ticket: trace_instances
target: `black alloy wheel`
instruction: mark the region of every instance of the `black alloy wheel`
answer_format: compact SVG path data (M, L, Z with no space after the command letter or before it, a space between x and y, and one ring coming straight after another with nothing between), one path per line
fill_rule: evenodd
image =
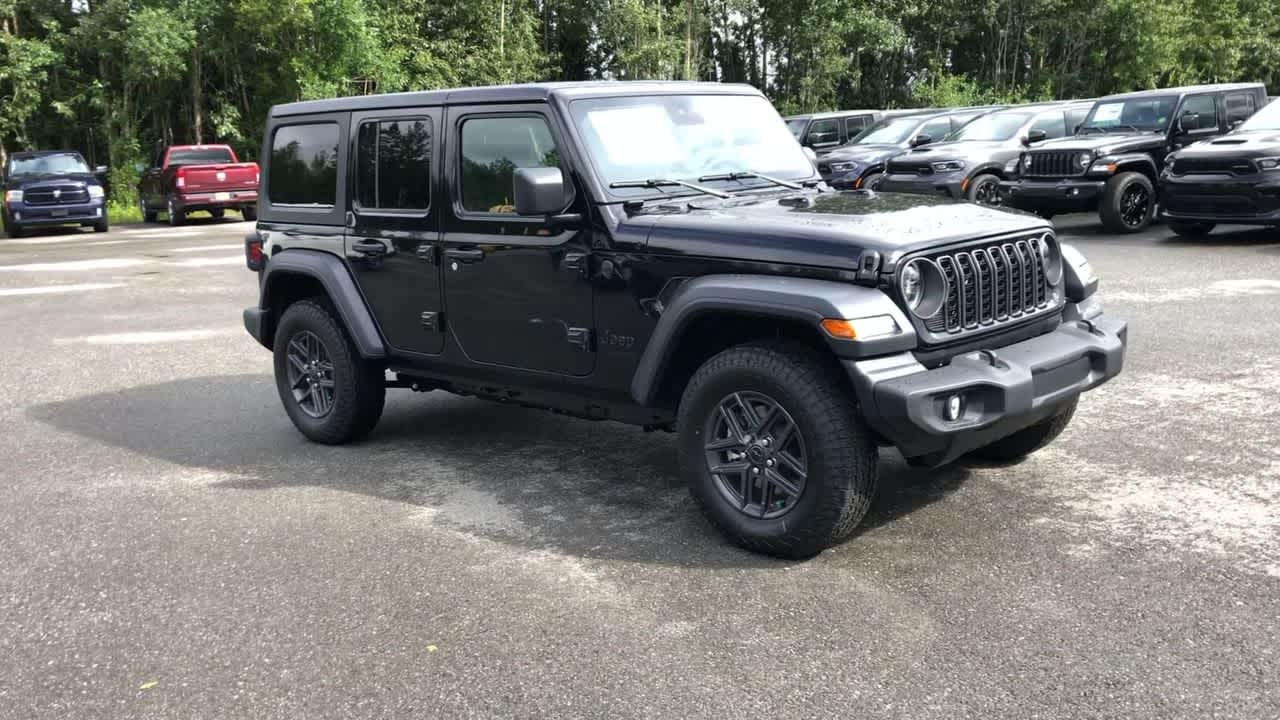
M704 449L707 468L723 498L744 514L752 518L773 519L789 512L803 494L808 474L808 463L804 440L795 420L775 399L763 393L743 391L732 393L720 401L715 412L706 420Z
M1121 217L1125 225L1131 228L1140 228L1146 224L1150 209L1151 199L1150 193L1146 187L1140 184L1134 183L1125 188L1120 201Z
M970 200L976 204L995 207L1002 205L1002 199L999 193L999 179L992 175L979 175L973 182L970 193Z
M318 336L309 331L303 330L290 337L287 349L288 367L288 382L294 400L302 411L311 418L321 418L327 415L333 407L335 386L332 362L327 349Z

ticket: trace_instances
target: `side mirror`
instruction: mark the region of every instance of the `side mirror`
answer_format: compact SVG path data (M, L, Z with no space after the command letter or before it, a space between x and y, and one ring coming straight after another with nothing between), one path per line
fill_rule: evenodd
M1182 115L1178 121L1178 128L1180 132L1185 133L1191 132L1200 129L1200 114L1189 112Z
M557 214L564 209L565 203L564 177L560 167L535 167L533 168L517 168L514 173L513 184L514 205L517 214L527 216L544 216Z
M914 148L931 143L935 140L930 135L921 133L923 134L916 135L910 142L910 146Z
M1029 145L1043 141L1047 138L1047 134L1044 130L1038 129L1031 129L1023 139L1023 145Z
M108 166L104 165L100 165L95 167L94 174L99 175L105 175L108 171Z

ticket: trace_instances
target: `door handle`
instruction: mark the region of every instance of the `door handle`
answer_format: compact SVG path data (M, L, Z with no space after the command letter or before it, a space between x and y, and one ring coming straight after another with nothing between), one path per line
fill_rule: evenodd
M445 250L444 254L446 258L464 263L472 263L482 261L486 255L483 249L470 249L450 248Z
M387 254L388 250L387 246L383 243L376 240L366 239L355 242L351 246L351 257L364 258L373 258L380 257Z

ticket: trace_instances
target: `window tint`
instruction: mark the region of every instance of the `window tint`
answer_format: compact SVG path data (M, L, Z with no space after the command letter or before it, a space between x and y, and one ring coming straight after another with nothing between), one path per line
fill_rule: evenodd
M514 213L512 192L514 172L517 168L550 167L559 166L558 152L547 124L542 117L505 117L466 120L462 127L461 154L461 202L464 209L477 212Z
M356 199L359 207L374 209L403 209L424 210L429 207L432 130L429 118L409 119L363 123L359 128L356 172Z
M1050 139L1064 137L1067 133L1066 123L1062 111L1057 110L1044 113L1037 117L1031 126L1029 130L1041 130L1045 132L1046 138Z
M272 145L268 184L268 196L272 203L300 205L334 206L336 197L339 127L334 123L283 126L276 130Z
M860 116L850 116L845 119L845 137L851 139L855 137L870 124L870 117L864 115Z
M1083 123L1089 112L1090 107L1082 107L1084 108L1070 109L1066 111L1067 132L1070 134L1075 134L1076 128Z
M950 118L943 117L929 121L917 132L917 135L928 135L935 142L939 141L949 135L951 131Z
M1213 95L1199 95L1186 98L1180 113L1184 116L1191 113L1200 115L1198 129L1202 131L1212 130L1217 128L1215 101Z
M168 157L168 167L174 167L186 165L211 164L221 164L235 162L229 148L184 148L170 150Z
M807 137L807 142L815 144L822 144L834 142L838 142L839 138L839 120L834 118L829 119L815 120L811 125Z
M1227 94L1224 99L1227 119L1228 123L1243 121L1252 116L1256 111L1256 100L1252 93Z

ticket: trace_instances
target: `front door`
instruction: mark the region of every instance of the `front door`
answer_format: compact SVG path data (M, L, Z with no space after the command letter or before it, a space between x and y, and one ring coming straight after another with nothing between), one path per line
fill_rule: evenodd
M513 179L516 168L560 166L566 179L565 207L585 211L587 200L572 189L573 172L558 148L564 143L545 105L519 106L449 108L449 181L451 204L444 212L442 274L445 293L446 327L466 357L472 362L577 376L589 375L594 368L593 291L586 275L589 230L550 229L545 219L517 216L513 206Z
M351 117L350 210L347 216L345 247L348 263L387 342L395 351L422 354L439 354L445 346L441 319L438 210L432 203L441 112L438 107L421 109L357 113Z

